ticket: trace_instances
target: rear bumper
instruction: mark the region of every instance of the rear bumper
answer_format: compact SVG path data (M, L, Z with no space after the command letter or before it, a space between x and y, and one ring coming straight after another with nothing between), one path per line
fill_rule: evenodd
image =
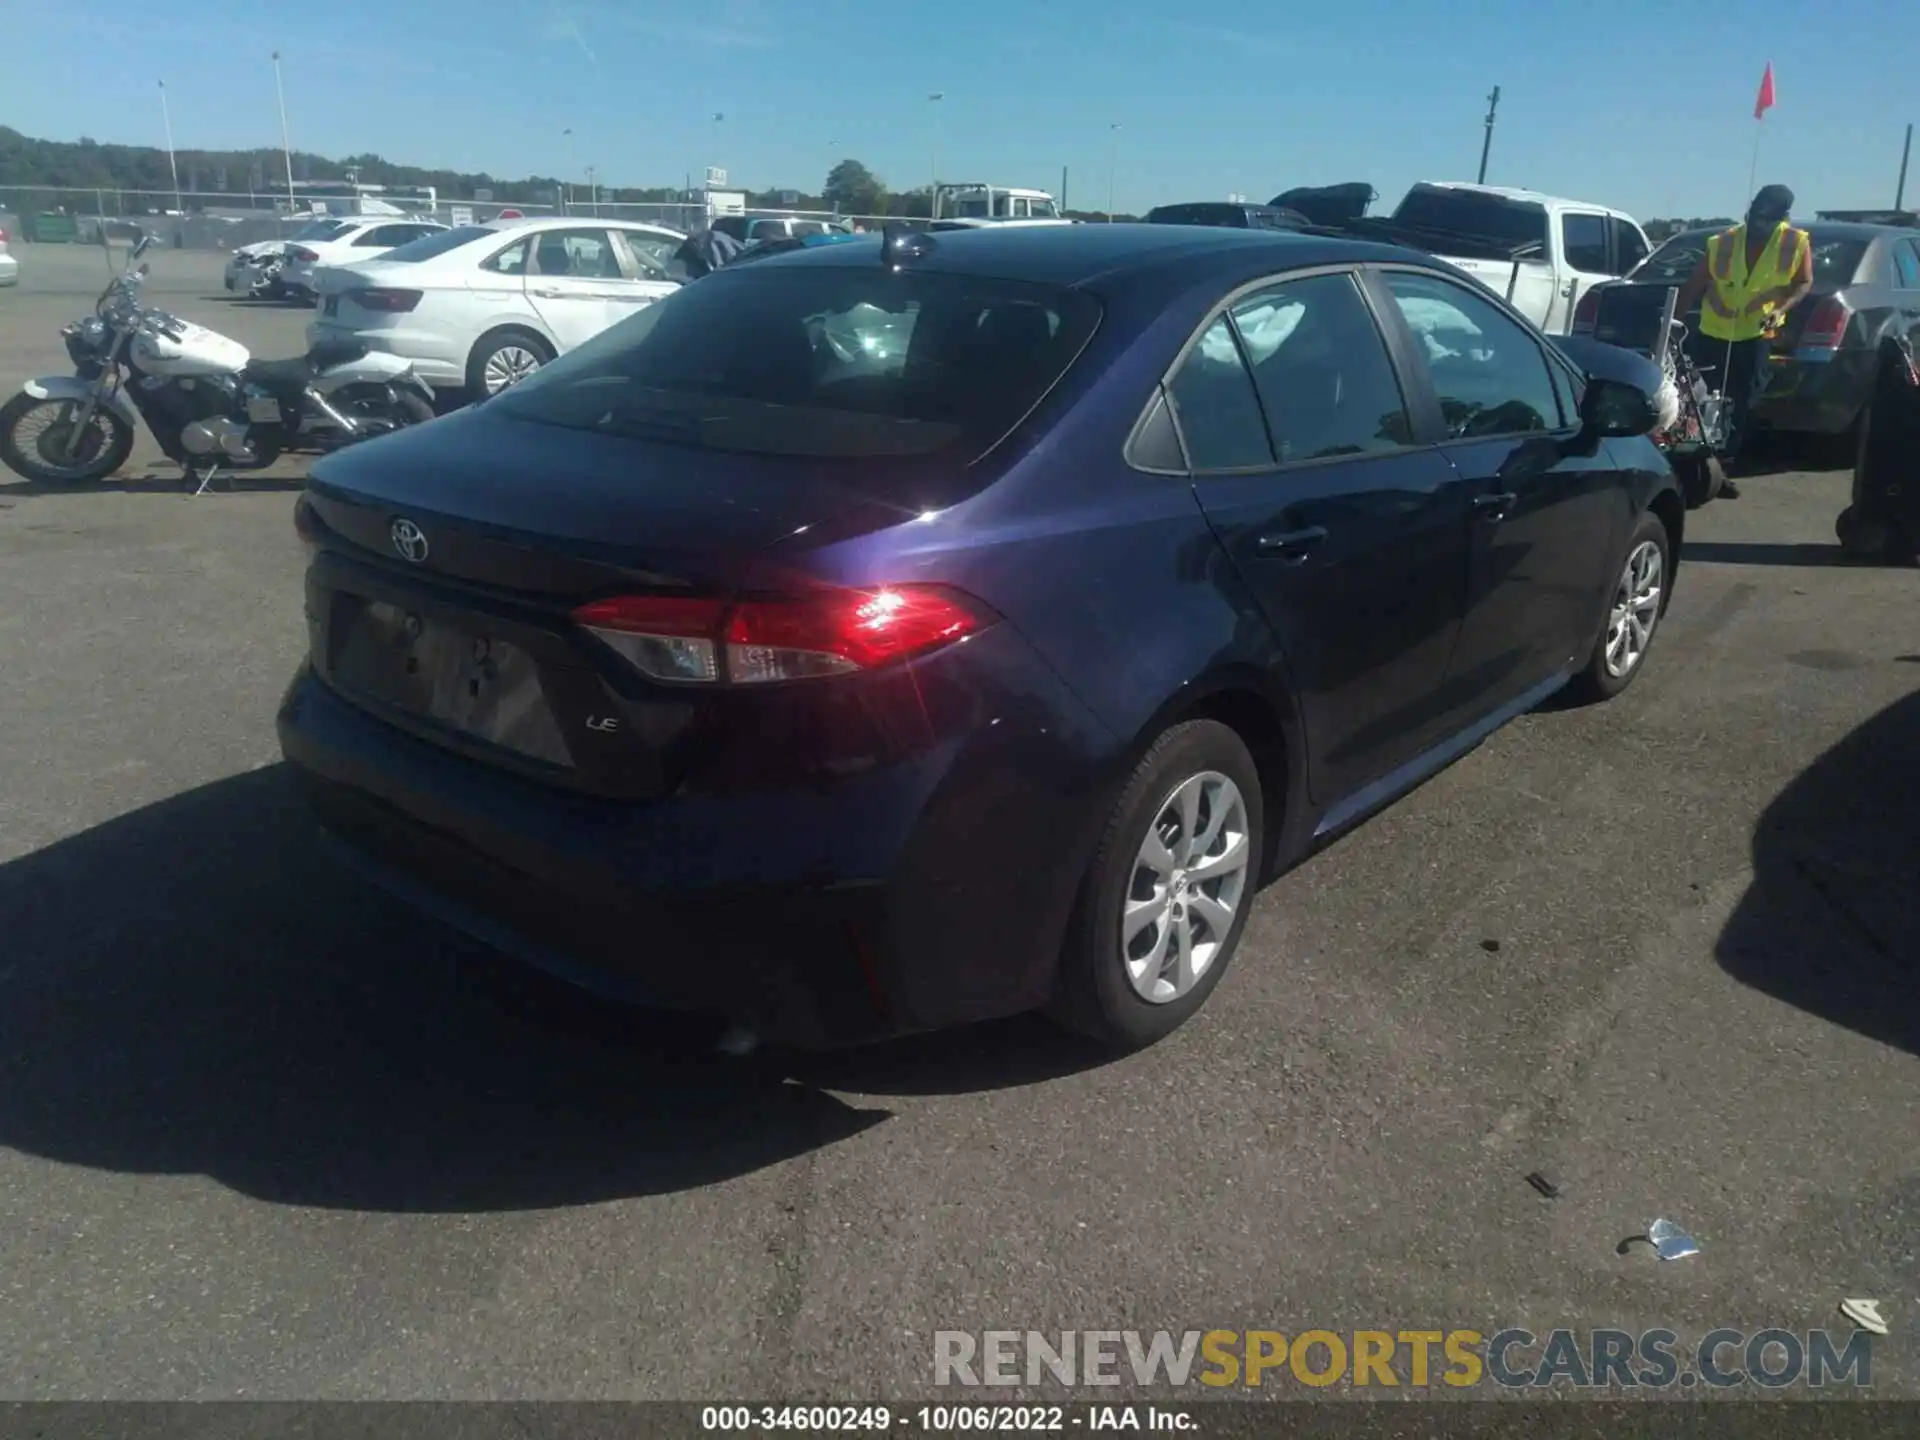
M467 356L459 341L439 331L420 326L359 328L323 316L310 324L307 331L309 343L325 340L358 342L370 350L391 354L410 362L418 376L436 388L457 388L466 384L465 364Z
M1756 422L1774 430L1819 434L1839 434L1852 425L1871 391L1877 356L1874 352L1796 352L1769 362L1769 379L1754 411Z
M288 689L277 720L282 747L323 826L379 886L493 947L589 990L628 1001L738 1020L779 1041L810 1048L841 1046L1025 1011L1044 1003L1102 795L1085 758L1051 749L1068 740L1098 743L1083 716L1054 709L1016 732L1013 721L831 787L744 796L676 796L652 803L605 801L557 791L475 762L395 729L348 702L303 667Z

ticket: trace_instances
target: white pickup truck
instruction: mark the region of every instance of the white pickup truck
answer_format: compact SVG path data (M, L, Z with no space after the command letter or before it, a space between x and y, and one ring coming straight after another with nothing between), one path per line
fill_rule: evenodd
M1567 334L1579 298L1591 287L1623 276L1649 254L1652 246L1631 216L1601 205L1559 198L1527 190L1462 183L1422 182L1412 186L1390 215L1362 218L1350 224L1354 233L1426 250L1486 284L1549 334Z

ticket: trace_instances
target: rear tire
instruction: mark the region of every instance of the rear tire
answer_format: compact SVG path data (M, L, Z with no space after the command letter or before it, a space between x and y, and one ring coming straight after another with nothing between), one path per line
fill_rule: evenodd
M1628 541L1608 595L1607 612L1587 663L1573 678L1568 688L1575 701L1590 703L1608 700L1625 690L1644 667L1645 658L1655 638L1670 595L1673 570L1670 535L1657 514L1643 513Z
M44 434L34 443L31 455L17 432L22 421L33 412L44 408L64 409L64 415L48 427L50 432L71 421L72 414L81 401L37 398L22 392L0 407L0 463L30 481L50 485L75 485L97 482L115 473L129 458L134 444L134 432L117 412L103 405L94 411L94 424L107 426L107 435L83 447L86 462L68 470L50 463L37 453L48 437Z
M1226 725L1204 718L1175 725L1155 740L1118 797L1089 869L1069 928L1051 1012L1058 1021L1117 1051L1148 1047L1175 1031L1204 1005L1237 951L1260 880L1265 832L1259 771L1240 735Z
M520 328L506 328L485 334L476 345L469 359L466 378L469 400L478 402L506 388L555 358L553 347L537 334Z

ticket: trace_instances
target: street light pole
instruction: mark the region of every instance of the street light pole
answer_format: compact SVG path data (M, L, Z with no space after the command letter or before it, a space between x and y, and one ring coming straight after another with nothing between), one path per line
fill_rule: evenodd
M283 156L285 161L288 202L290 219L296 209L293 173L281 67L281 52L275 50L272 54L283 139Z
M715 112L712 117L711 127L710 148L711 157L707 163L708 168L720 168L718 164L720 135L720 126L724 119L724 112Z
M180 217L180 223L184 225L184 204L180 189L175 150L170 121L170 113L164 80L159 80L159 87L163 118L163 124L168 152L170 172L176 203L176 209Z
M939 112L937 108L932 111L932 131L929 203L929 219L937 219L938 182L940 138ZM945 92L931 92L928 97L930 105L936 105L944 100Z
M567 177L564 187L564 200L562 206L563 213L570 214L572 197L572 176L576 173L576 158L572 127L563 130L563 136L566 142L567 156Z
M594 216L598 219L598 205L596 171L595 166L589 165L584 172L589 182L591 202Z
M1115 174L1117 167L1117 152L1118 134L1123 127L1118 123L1112 123L1110 127L1109 166L1109 189L1107 211L1107 223L1112 223L1114 219L1115 203Z

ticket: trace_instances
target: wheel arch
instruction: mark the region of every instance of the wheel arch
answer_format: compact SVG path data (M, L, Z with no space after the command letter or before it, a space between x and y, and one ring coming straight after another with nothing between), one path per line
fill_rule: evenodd
M1247 746L1261 778L1263 820L1266 830L1258 884L1270 884L1300 847L1298 837L1307 811L1305 779L1308 761L1299 707L1292 689L1250 663L1226 664L1184 685L1149 716L1136 731L1120 772L1129 774L1162 733L1177 724L1196 719L1212 719L1233 729Z
M1670 603L1682 558L1686 519L1686 505L1678 490L1669 487L1657 490L1647 503L1647 511L1659 519L1668 535L1668 556L1669 576L1666 593L1661 607L1663 612Z

